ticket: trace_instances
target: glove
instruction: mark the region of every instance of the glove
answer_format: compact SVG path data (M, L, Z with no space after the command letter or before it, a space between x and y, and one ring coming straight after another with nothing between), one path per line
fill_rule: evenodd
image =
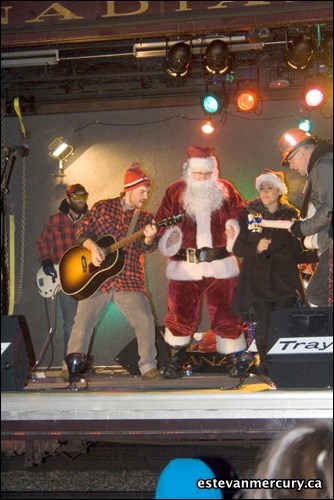
M44 273L48 276L52 276L53 278L57 278L57 272L51 259L46 259L41 263L43 268Z

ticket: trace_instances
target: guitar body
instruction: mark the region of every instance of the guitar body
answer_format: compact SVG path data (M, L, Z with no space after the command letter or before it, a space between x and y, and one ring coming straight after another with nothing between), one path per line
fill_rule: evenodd
M75 246L66 251L59 262L59 274L61 286L64 293L72 296L78 300L83 300L93 295L108 278L115 276L121 272L125 263L124 247L144 235L144 228L129 235L117 243L113 236L107 235L101 238L96 242L100 247L105 249L106 258L101 266L97 267L92 264L91 251L81 246ZM167 226L177 224L183 220L183 214L179 214L154 223L159 227Z
M37 271L36 278L36 284L39 292L42 297L46 298L50 298L57 294L61 289L59 275L59 265L53 265L57 273L57 277L56 278L49 276L45 274L42 267Z
M100 267L93 266L90 250L80 246L75 246L68 250L62 257L59 264L59 272L62 289L65 294L70 295L79 300L83 300L91 296L103 283L107 279L120 273L124 266L125 259L123 249L119 249L107 255L105 260ZM116 243L116 241L110 234L103 237L96 242L101 248L106 248Z

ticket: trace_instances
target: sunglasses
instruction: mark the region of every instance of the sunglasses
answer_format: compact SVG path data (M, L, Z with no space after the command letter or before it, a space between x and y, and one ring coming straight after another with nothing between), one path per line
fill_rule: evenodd
M71 197L70 198L75 201L81 200L81 199L85 201L88 199L88 194L73 194L69 196Z

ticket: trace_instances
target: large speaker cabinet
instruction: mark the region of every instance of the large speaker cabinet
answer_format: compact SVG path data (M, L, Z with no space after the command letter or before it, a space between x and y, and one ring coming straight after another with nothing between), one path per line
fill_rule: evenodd
M278 388L317 389L333 387L333 307L304 307L302 308L293 308L279 309L271 314L268 341L268 347L267 358L269 366L269 375Z
M21 318L17 316L11 316L1 315L1 391L15 391L23 389L27 381L29 370L29 359L27 345L25 338L25 325Z

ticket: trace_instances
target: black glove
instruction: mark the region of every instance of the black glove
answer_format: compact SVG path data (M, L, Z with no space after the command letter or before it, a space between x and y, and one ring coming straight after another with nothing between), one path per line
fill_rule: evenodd
M57 278L57 272L51 259L46 259L41 263L43 268L44 273L48 276L52 276L53 278Z

